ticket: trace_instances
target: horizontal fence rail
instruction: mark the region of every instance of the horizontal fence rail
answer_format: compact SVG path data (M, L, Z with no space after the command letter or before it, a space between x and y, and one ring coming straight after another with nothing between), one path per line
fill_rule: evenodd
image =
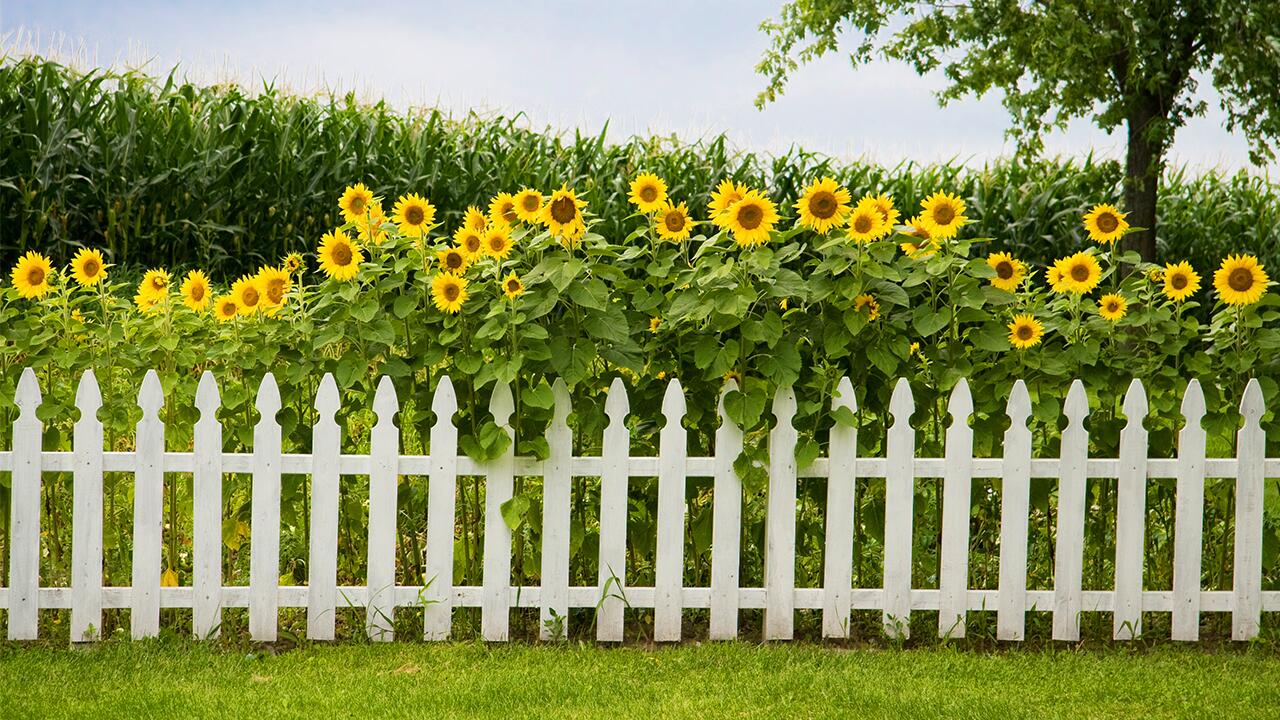
M688 456L684 392L676 379L666 387L658 456L631 457L627 394L620 378L609 389L601 455L573 456L568 388L557 380L545 460L514 455L514 443L499 458L481 463L458 453L457 400L449 377L441 378L433 397L429 455L401 454L395 386L384 376L376 390L368 454L341 453L340 396L332 375L325 375L317 393L312 454L282 453L277 381L268 373L259 386L252 453L224 453L218 388L211 374L201 376L195 400L199 414L191 452L166 451L162 385L154 370L142 382L134 452L105 452L98 385L91 370L79 382L72 451L42 451L41 392L30 368L18 383L12 451L0 451L0 472L11 473L10 566L0 599L12 641L36 639L40 609L69 609L72 641L96 640L104 609L127 608L133 638L158 635L162 608L190 608L196 638L216 637L224 608L247 608L252 639L275 641L280 608L306 608L308 638L333 640L338 608L365 608L365 630L372 640L391 640L397 608L423 607L423 638L448 639L455 608L480 607L482 638L507 641L511 608L540 608L542 638L565 631L570 608L596 608L596 639L622 641L625 608L652 608L656 641L680 641L684 609L708 609L711 639L736 639L741 609L763 609L765 640L791 639L796 610L821 611L824 637L847 637L853 610L879 610L887 636L906 638L912 611L937 611L939 636L964 637L968 611L995 611L998 640L1023 640L1027 612L1051 612L1054 640L1078 641L1082 612L1112 613L1114 639L1141 636L1143 613L1171 612L1173 640L1197 641L1201 612L1229 612L1235 641L1257 636L1263 611L1280 611L1280 591L1262 591L1263 481L1280 476L1280 459L1266 459L1262 391L1255 379L1245 389L1235 458L1206 458L1205 398L1197 380L1185 389L1176 459L1148 458L1146 392L1136 379L1127 390L1118 458L1090 458L1085 387L1074 381L1062 406L1066 422L1058 458L1032 458L1031 398L1021 379L1010 390L1002 458L973 458L972 397L964 379L951 392L944 458L916 458L910 384L899 379L892 395L885 457L857 458L857 429L837 423L830 432L828 456L797 468L794 390L781 387L774 397L765 526L764 587L740 587L743 486L733 468L745 438L725 411L723 390L713 456ZM41 483L44 472L73 473L71 587L40 587ZM512 535L501 513L519 475L543 478L541 585L512 587ZM1207 478L1235 479L1233 589L1202 590L1204 485ZM132 473L135 479L131 587L103 586L103 473ZM882 586L853 588L851 576L856 478L884 478L886 493ZM1116 480L1114 589L1084 590L1082 583L1087 480ZM191 586L162 588L163 497L166 472L193 474ZM1147 590L1143 579L1147 481L1158 477L1177 481L1172 590ZM339 483L351 474L369 476L367 584L337 586ZM974 479L1000 479L999 580L995 590L968 588L971 491ZM396 585L397 485L407 475L428 478L425 586ZM281 475L311 475L308 586L280 585ZM631 477L658 478L654 586L626 586L627 489ZM598 583L593 586L570 586L570 499L574 477L601 478ZM223 586L222 483L226 473L251 474L250 575L249 586ZM452 585L458 477L486 478L481 586ZM797 488L799 481L827 479L822 588L795 587ZM941 478L943 498L938 589L912 588L914 489L919 478ZM1031 478L1056 478L1058 498L1052 591L1026 588ZM683 582L687 479L713 478L710 587L686 587ZM497 384L488 409L510 435L513 396L508 385ZM831 409L858 409L847 377L838 384Z

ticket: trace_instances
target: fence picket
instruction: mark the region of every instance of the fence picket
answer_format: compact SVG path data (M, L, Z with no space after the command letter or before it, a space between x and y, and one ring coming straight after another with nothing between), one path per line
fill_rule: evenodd
M1247 385L1239 408L1245 422L1237 434L1238 471L1235 491L1236 497L1232 617L1232 640L1248 640L1257 636L1260 627L1265 444L1266 438L1259 422L1266 409L1260 383L1252 378Z
M1020 379L1014 383L1007 405L1007 415L1012 423L1004 435L1003 472L1001 486L1001 508L998 604L997 617L997 640L1023 640L1025 626L1030 483L1031 435L1026 423L1031 413L1031 403L1026 384Z
M797 474L795 454L798 435L792 423L796 410L795 394L792 386L778 387L774 395L773 408L776 424L769 434L769 476L767 504L765 554L765 579L766 601L764 624L764 640L788 640L793 638L795 582L795 545Z
M1121 433L1117 487L1115 583L1115 606L1113 618L1113 638L1119 640L1136 638L1142 634L1142 622L1143 558L1144 554L1148 437L1144 424L1148 409L1145 391L1141 382L1135 378L1130 384L1123 403L1123 409L1127 422Z
M1082 610L1082 597L1084 530L1087 496L1087 468L1089 437L1084 422L1089 412L1088 399L1082 382L1077 379L1072 382L1063 409L1068 423L1062 434L1060 451L1057 532L1055 551L1053 623L1052 639L1063 641L1078 641L1080 634L1080 614Z
M681 639L683 564L687 435L682 423L686 410L686 400L678 379L672 379L667 387L662 405L665 422L660 434L655 575L654 615L655 619L655 642L677 641Z
M272 374L267 372L262 379L256 401L260 418L254 430L254 443L252 455L249 616L250 633L253 640L261 642L274 642L277 638L279 570L281 469L281 429L276 417L281 407L278 386Z
M600 596L596 639L603 642L621 642L624 638L624 619L626 584L626 540L628 513L627 499L629 480L628 462L630 450L630 430L625 426L630 404L625 385L620 377L615 377L610 386L605 405L605 412L608 422L603 434L599 526L598 585Z
M334 640L337 600L336 572L339 519L339 477L338 470L341 445L341 429L335 418L340 408L339 391L333 373L326 373L319 386L315 400L316 420L312 430L312 466L310 536L309 540L307 638L314 640Z
M394 622L395 602L399 431L393 422L399 406L394 386L389 376L382 376L375 393L374 408L377 423L371 428L370 443L371 460L367 560L368 602L366 608L366 632L372 641L389 641L394 639Z
M489 641L507 641L509 632L512 534L501 513L501 506L512 498L514 489L514 428L509 422L515 406L509 384L499 382L494 388L490 405L490 412L496 425L505 427L512 443L505 452L487 465L483 562L482 637Z
M738 389L736 381L730 378L723 387L718 400L718 413L720 424L715 435L713 497L712 561L710 587L711 598L709 638L713 640L731 640L737 638L738 628L742 493L741 481L732 465L743 449L743 434L725 410L725 397Z
M910 424L914 403L909 383L905 378L900 378L894 388L890 403L890 412L894 421L888 431L886 459L886 497L884 530L883 603L882 621L886 633L892 638L909 639L911 604L912 569L913 506L915 482L914 469L915 433Z
M946 432L942 538L940 555L938 631L941 638L964 638L966 633L966 615L968 607L968 561L972 479L973 433L968 417L973 413L973 401L967 381L961 378L953 389L948 406L951 423Z
M566 638L568 630L570 521L572 483L569 464L572 454L572 434L567 422L571 409L571 401L567 387L562 379L557 379L552 386L554 403L553 418L545 433L549 453L544 466L543 509L543 529L541 565L541 584L540 639L545 640Z
M143 415L136 428L136 464L135 476L132 577L131 634L134 639L157 636L159 632L160 592L162 553L165 426L158 414L164 403L163 389L157 373L150 369L144 377L137 401Z
M1181 410L1185 424L1179 433L1175 523L1173 578L1172 639L1178 641L1196 641L1199 637L1203 543L1204 484L1205 479L1206 433L1201 424L1206 408L1203 392L1198 381L1193 379L1189 383L1184 394Z
M195 401L199 416L194 428L193 446L194 462L193 470L192 529L193 559L192 586L192 633L197 640L218 637L221 623L222 583L222 427L217 418L220 398L216 380L211 372L205 370L199 381Z
M827 491L823 593L823 637L848 638L851 614L853 538L856 475L857 427L837 422L829 431L829 467ZM832 400L832 413L844 408L856 417L857 403L850 379L846 375L839 382Z
M35 413L42 403L41 394L34 371L28 367L22 372L15 394L15 404L19 409L19 415L13 425L13 466L11 480L8 603L8 639L13 640L35 640L38 633L41 493L42 473L42 423Z
M99 637L102 625L103 537L103 454L104 434L102 424L96 415L102 404L101 394L93 372L90 368L81 377L75 400L80 416L73 429L74 468L73 472L72 569L71 583L72 597L70 633L72 642L92 641Z
M449 376L442 376L437 384L432 403L435 420L430 432L430 473L428 490L427 531L424 570L424 640L446 640L450 635L454 597L453 588L457 469L457 429L452 419L457 409L456 395ZM492 492L492 478L488 485Z

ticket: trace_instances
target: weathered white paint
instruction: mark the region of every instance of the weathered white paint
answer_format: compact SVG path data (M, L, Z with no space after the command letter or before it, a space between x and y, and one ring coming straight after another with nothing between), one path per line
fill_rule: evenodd
M621 378L615 378L611 384L605 404L605 413L609 421L603 433L602 452L598 570L598 584L600 600L596 639L603 642L621 642L624 638L624 617L626 593L626 540L628 513L627 496L629 482L627 465L630 451L630 433L625 423L629 410L629 402L625 386Z
M1179 432L1176 497L1173 577L1172 640L1195 641L1199 639L1202 560L1206 433L1201 424L1206 411L1205 399L1199 381L1191 380L1186 389L1181 407L1185 425Z
M137 467L135 474L132 576L131 634L134 639L157 636L159 632L160 590L162 554L165 427L159 416L164 400L161 383L156 371L152 370L145 375L138 397L138 403L143 415L136 428L136 445Z
M316 420L312 430L311 509L309 547L307 637L314 640L334 640L338 596L336 583L339 516L339 459L341 447L341 429L334 418L340 407L338 387L333 375L326 372L319 386L315 400Z
M70 634L73 643L99 639L102 625L103 539L103 427L96 415L102 404L101 394L92 369L82 375L76 395L76 404L81 416L74 426L73 449L75 460L73 475L72 566L72 601Z
M281 429L276 418L281 406L278 387L272 374L266 373L261 382L256 402L260 417L254 431L254 444L252 456L249 617L250 633L253 640L263 642L275 641L277 637L278 618L281 470Z
M885 631L890 637L908 639L910 627L912 572L912 541L914 508L915 471L913 466L915 447L915 433L909 422L915 406L908 381L903 377L897 383L891 396L890 407L893 423L888 430L886 466L885 470L886 496L883 578L884 596L882 620Z
M951 422L946 434L942 535L946 540L940 549L939 602L938 630L941 637L960 638L965 637L968 585L968 560L972 478L973 432L968 419L973 412L972 398L967 381L962 378L952 390L948 407Z
M1007 405L1007 414L1011 423L1004 435L1004 466L1001 487L1001 517L999 571L999 599L997 617L997 640L1022 640L1024 636L1027 574L1028 518L1029 513L1031 437L1027 424L1031 411L1031 403L1026 384L1018 379L1013 386Z
M1115 578L1116 607L1113 617L1113 639L1133 639L1141 635L1142 594L1144 573L1143 562L1144 556L1148 435L1143 423L1149 411L1142 382L1135 379L1130 384L1123 403L1123 411L1127 421L1121 433L1119 476L1117 482L1117 508Z
M1087 496L1087 469L1089 438L1084 423L1089 411L1087 394L1082 383L1077 379L1071 383L1063 410L1068 422L1063 432L1060 449L1060 472L1054 582L1053 626L1052 639L1064 641L1078 641L1082 600L1084 533Z
M395 610L397 514L399 432L393 421L399 407L393 383L389 377L383 375L376 390L373 409L377 420L371 429L370 444L371 465L367 554L367 578L370 600L366 610L366 633L373 641L390 641L394 639L393 623Z
M457 471L457 429L452 420L458 408L455 392L449 376L440 377L433 397L432 410L435 420L430 432L430 448L431 458L428 493L427 532L424 567L424 639L429 640L445 640L450 636L454 595L453 582Z
M512 534L501 514L501 505L512 498L514 489L514 428L509 422L515 406L509 384L498 383L493 390L490 406L490 412L496 425L505 427L512 445L498 458L488 463L485 508L485 531L483 557L483 571L482 637L489 641L507 641L509 632L509 618L512 599L510 590Z
M770 458L765 548L765 573L766 605L764 623L764 640L788 640L793 638L796 547L796 524L797 472L795 455L798 434L792 423L796 410L796 401L793 388L787 386L778 388L774 396L773 411L776 423L769 436L769 454Z
M848 638L851 613L853 542L857 441L857 428L837 423L831 427L829 434L830 466L827 487L824 569L823 637ZM832 412L844 407L856 416L857 405L852 384L848 377L841 377L832 399Z
M737 637L738 628L740 560L743 491L741 481L732 465L743 449L743 434L725 410L725 398L731 392L738 390L736 380L730 379L725 384L719 396L717 411L720 423L715 438L712 532L712 561L710 587L710 620L709 637L713 640L729 640Z
M687 446L687 435L682 423L686 410L686 403L682 387L677 379L672 379L667 388L662 406L665 423L660 433L658 484L657 539L655 569L655 640L661 642L681 640L684 529L685 523L685 489Z
M1257 636L1260 626L1263 514L1265 435L1259 422L1266 409L1261 387L1256 379L1251 379L1246 386L1240 408L1244 423L1237 435L1237 456L1239 460L1235 504L1236 511L1235 526L1232 623L1232 639L1238 641L1251 639Z
M542 555L541 560L541 580L540 639L545 640L566 638L568 631L568 597L570 557L570 517L572 481L570 475L570 459L572 455L572 433L567 421L571 410L571 400L566 384L558 378L552 386L553 400L553 416L545 434L549 452L544 466Z

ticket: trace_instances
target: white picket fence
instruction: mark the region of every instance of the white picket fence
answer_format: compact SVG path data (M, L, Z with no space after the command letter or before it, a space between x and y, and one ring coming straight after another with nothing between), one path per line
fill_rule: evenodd
M1263 481L1280 475L1280 459L1265 459L1262 392L1254 380L1244 393L1236 459L1205 458L1204 397L1196 380L1186 389L1177 459L1148 459L1145 389L1135 380L1126 394L1119 458L1088 457L1087 397L1079 380L1071 385L1063 410L1068 421L1058 458L1034 458L1027 422L1032 404L1022 380L1011 387L1003 458L973 458L970 391L963 380L951 394L945 458L915 458L912 390L902 379L892 394L886 458L857 458L856 430L839 424L831 430L829 456L800 469L796 466L793 389L779 389L772 404L764 588L739 586L742 487L732 468L744 437L721 407L713 457L688 457L683 390L674 379L666 390L658 456L631 457L626 388L616 379L609 390L601 456L572 455L569 391L557 381L546 461L507 453L485 464L457 454L456 396L448 377L441 379L434 397L429 456L400 454L396 391L386 377L377 388L369 454L340 454L339 392L331 375L320 384L312 454L283 454L276 415L281 405L276 381L267 374L255 400L261 415L251 453L223 453L217 384L208 372L199 381L193 452L166 452L162 386L155 372L147 373L137 400L143 412L133 452L104 452L98 384L90 371L79 382L73 452L41 452L40 392L34 372L25 370L18 385L12 451L0 452L0 471L13 473L9 586L0 589L10 639L36 639L39 608L70 608L72 641L94 640L105 608L128 608L133 638L157 635L161 608L191 608L196 638L216 636L223 608L247 606L252 639L275 640L279 607L307 607L307 637L333 639L337 607L365 607L368 636L390 641L396 608L423 605L425 639L449 638L455 607L480 607L484 640L506 641L511 607L540 607L543 637L567 628L569 608L598 608L596 635L599 641L622 641L625 608L653 608L656 641L681 640L683 609L709 608L711 639L735 639L740 609L763 608L765 639L791 639L796 610L822 610L824 636L845 637L853 609L881 610L886 634L905 637L912 611L937 611L940 636L962 637L968 611L996 610L998 639L1021 640L1027 611L1051 611L1053 639L1078 640L1082 612L1112 612L1117 640L1139 636L1144 612L1171 612L1173 640L1197 640L1201 612L1231 612L1234 640L1256 636L1262 611L1280 611L1280 592L1262 592ZM71 587L39 587L41 473L73 472L74 501ZM545 479L540 587L511 586L511 534L500 513L518 475ZM1234 583L1231 591L1203 591L1201 584L1204 479L1235 478ZM161 587L162 509L165 473L193 473L193 583L187 587ZM1114 589L1082 589L1087 478L1113 478L1118 484ZM134 473L132 587L103 587L103 472ZM998 590L968 589L970 490L974 478L1000 478L1001 516ZM1149 478L1176 478L1173 590L1146 590L1143 579L1145 486ZM852 587L855 478L885 478L886 498L882 588ZM369 476L368 568L366 586L338 587L336 581L339 482L351 475ZM279 586L281 473L312 475L308 586ZM396 586L397 490L398 476L426 476L429 484L424 586ZM658 477L655 586L626 587L627 487L633 477ZM486 477L482 586L453 586L456 478L473 475ZM916 478L942 478L944 495L939 589L912 588L912 507ZM573 477L601 477L598 584L586 587L569 586L571 489ZM222 474L251 473L250 585L222 585ZM1053 591L1027 590L1029 495L1032 478L1057 478L1058 508ZM824 480L827 491L823 588L795 588L797 483ZM711 587L684 587L685 482L692 477L714 477ZM509 387L497 385L489 409L498 425L507 426L514 407ZM832 405L856 410L852 384L842 379Z

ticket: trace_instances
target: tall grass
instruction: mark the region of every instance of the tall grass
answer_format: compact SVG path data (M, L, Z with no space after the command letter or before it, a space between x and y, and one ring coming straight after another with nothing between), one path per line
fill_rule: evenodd
M776 156L734 151L724 135L691 143L663 137L637 137L615 144L601 134L565 134L530 128L522 116L453 116L434 109L400 112L383 103L361 104L352 95L299 97L269 86L254 92L232 85L202 86L130 72L79 71L41 57L0 58L0 260L7 265L26 249L40 249L62 262L81 245L105 247L114 262L134 265L205 266L225 279L290 251L311 249L322 232L337 222L334 195L348 182L363 181L390 195L412 190L426 193L451 223L471 204L484 204L495 191L531 186L545 190L566 183L585 193L606 234L624 236L627 180L641 168L666 177L673 194L700 211L716 183L727 176L766 188L775 200L789 205L808 180L828 173L859 192L890 192L908 209L935 189L947 188L969 198L983 234L1035 261L1059 255L1080 242L1079 216L1089 204L1119 198L1120 165L1088 156L1031 163L993 162L981 167L903 163L893 167L841 161L797 148ZM1177 168L1167 174L1160 210L1161 258L1189 258L1201 271L1213 267L1225 251L1247 250L1280 262L1280 196L1272 183L1250 175L1190 174Z

